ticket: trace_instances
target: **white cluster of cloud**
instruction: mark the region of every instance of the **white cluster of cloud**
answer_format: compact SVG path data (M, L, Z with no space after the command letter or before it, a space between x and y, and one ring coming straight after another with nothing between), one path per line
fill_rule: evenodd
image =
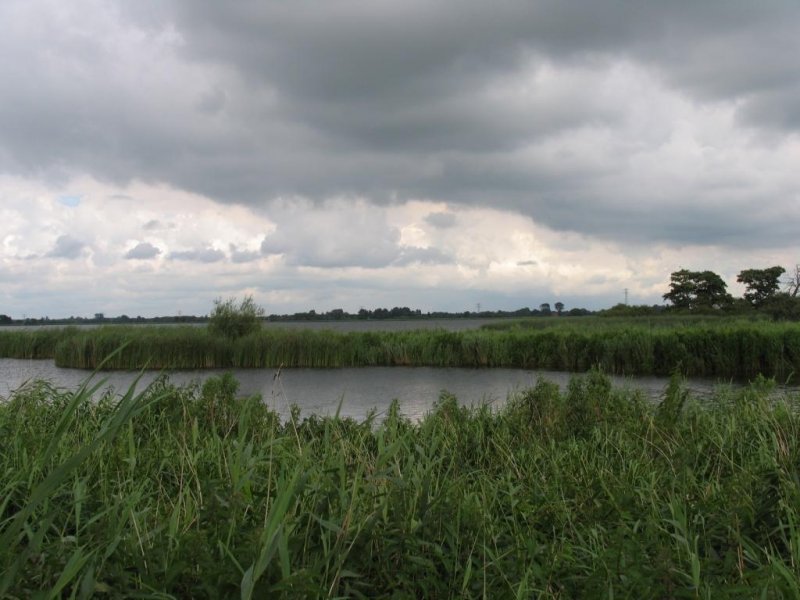
M0 217L7 225L2 242L2 300L12 307L18 301L17 316L116 314L204 314L214 297L250 293L274 312L401 305L418 306L426 310L473 310L477 303L511 309L559 300L570 306L585 306L588 299L605 306L619 301L626 286L632 299L657 299L663 291L666 265L687 263L701 250L706 259L734 273L742 256L692 246L676 249L663 245L627 251L617 244L576 233L555 232L522 215L485 207L463 207L422 200L384 206L342 199L314 205L303 199L282 200L263 210L216 203L202 197L161 186L133 185L122 196L114 186L83 179L72 186L84 190L78 203L66 205L46 187L6 178L0 181L3 201ZM756 256L763 261L772 257L768 253Z
M800 209L800 5L787 2L642 3L504 0L496 4L467 0L305 3L220 3L207 0L148 0L141 2L8 0L0 5L0 79L5 83L0 114L0 312L16 315L204 313L215 296L252 293L272 312L404 304L425 309L515 308L557 301L593 308L620 302L626 287L633 302L659 303L671 272L681 267L716 269L731 283L741 268L800 262L795 241Z

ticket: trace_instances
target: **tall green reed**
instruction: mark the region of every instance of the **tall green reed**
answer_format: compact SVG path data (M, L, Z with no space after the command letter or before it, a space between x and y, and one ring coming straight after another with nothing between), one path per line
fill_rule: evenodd
M162 597L547 597L784 597L797 593L800 432L800 400L795 395L775 399L769 380L760 380L741 392L723 390L703 405L683 393L678 379L666 390L663 405L654 407L633 391L614 389L598 371L576 379L563 392L544 379L497 410L464 407L446 393L420 423L406 420L395 402L378 421L294 415L284 423L256 397L238 398L236 382L229 374L200 386L175 387L163 377L145 391L91 396L94 385L69 393L34 381L0 404L0 430L7 441L0 456L3 490L0 518L2 594L89 597L96 595Z
M93 369L124 343L127 349L105 364L108 369L186 369L219 368L401 366L470 367L503 367L584 372L595 365L612 374L669 375L679 364L685 376L751 379L760 374L787 379L800 371L800 324L734 321L709 327L701 322L686 326L650 328L633 321L612 328L603 323L582 330L572 325L539 329L518 328L453 332L438 330L339 333L327 330L269 329L236 339L213 336L206 329L195 327L110 327L66 332L47 338L53 346L49 351L37 350L41 355L52 353L58 366ZM17 340L15 345L21 350L35 344Z

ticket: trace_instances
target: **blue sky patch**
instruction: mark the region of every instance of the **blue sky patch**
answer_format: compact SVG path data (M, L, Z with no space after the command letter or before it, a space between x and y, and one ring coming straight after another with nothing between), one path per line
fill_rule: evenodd
M76 195L63 195L58 197L58 202L66 206L71 207L77 207L81 201L81 197Z

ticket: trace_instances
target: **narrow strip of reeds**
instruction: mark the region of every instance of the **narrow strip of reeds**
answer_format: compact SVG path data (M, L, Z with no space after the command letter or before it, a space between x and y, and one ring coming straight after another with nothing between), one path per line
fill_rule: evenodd
M0 356L26 358L54 357L58 366L95 369L124 343L127 347L106 363L105 369L165 369L300 367L325 368L375 366L497 367L583 372L596 365L608 373L635 375L667 375L678 367L687 376L751 379L759 374L784 380L800 372L800 324L734 321L727 324L706 325L700 322L685 326L651 328L635 321L610 328L604 323L582 329L569 325L537 329L514 327L505 330L366 332L339 333L328 330L267 329L236 339L214 336L204 327L101 327L95 329L0 333Z

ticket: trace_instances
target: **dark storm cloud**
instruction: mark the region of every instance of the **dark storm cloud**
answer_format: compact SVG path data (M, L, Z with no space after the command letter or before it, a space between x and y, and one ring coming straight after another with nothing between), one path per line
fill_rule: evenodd
M731 160L723 137L691 174L672 167L670 155L658 155L674 134L670 113L652 113L653 140L626 125L639 90L636 81L622 92L607 93L605 78L615 65L632 66L694 106L727 105L740 125L779 143L800 132L800 5L793 2L707 1L654 2L605 0L590 2L550 0L355 2L221 2L201 0L81 6L54 12L42 3L17 0L0 6L0 22L7 24L0 45L0 77L5 84L0 111L0 171L59 180L78 172L122 184L136 178L205 194L215 200L262 205L280 195L300 195L319 203L331 197L354 195L379 203L425 198L516 210L547 226L631 242L736 243L743 232L753 246L793 242L791 227L797 196L796 182L783 169L766 187L756 173L740 174L748 159ZM280 231L263 252L282 253L302 263L325 263L324 255L297 247ZM379 267L399 259L396 244L379 244L368 262ZM721 162L732 194L709 190L713 169ZM355 264L364 260L344 249L330 264ZM606 132L601 146L580 137L585 131ZM652 165L640 169L635 162L642 153L653 152ZM443 228L448 218L429 216L428 223ZM768 201L774 209L753 216Z
M410 115L408 124L424 143L432 135L444 140L453 122L444 116L449 112L463 118L468 130L480 134L496 132L501 114L481 114L474 102L460 103L459 99L475 100L475 90L511 74L530 54L552 62L587 62L623 57L648 63L687 91L716 98L740 98L746 102L794 87L800 78L800 64L796 59L800 45L800 6L792 2L709 1L668 3L608 0L588 3L558 0L481 2L469 1L369 3L350 1L330 3L244 3L232 8L210 0L174 2L179 26L187 37L186 55L203 59L224 60L254 78L279 89L305 118L335 130L343 120L349 125L343 133L356 137L369 135L370 123L381 130L379 144L393 146L398 142L390 132L392 119ZM577 107L558 107L582 121L587 115ZM517 132L525 132L528 124L517 121ZM361 129L347 117L358 114ZM401 139L408 135L405 128L396 129ZM479 116L471 128L466 117ZM434 134L424 127L433 124Z
M226 93L223 88L215 87L202 95L197 102L197 108L201 111L206 113L215 114L219 112L224 107L226 100Z
M67 234L65 234L58 237L53 247L46 255L48 257L57 258L76 259L81 255L86 245L85 243Z
M447 212L434 212L429 214L425 217L425 221L436 228L443 229L449 229L456 225L456 218L455 214Z
M126 253L124 257L127 259L135 259L142 260L154 258L160 254L161 250L148 242L140 242Z

